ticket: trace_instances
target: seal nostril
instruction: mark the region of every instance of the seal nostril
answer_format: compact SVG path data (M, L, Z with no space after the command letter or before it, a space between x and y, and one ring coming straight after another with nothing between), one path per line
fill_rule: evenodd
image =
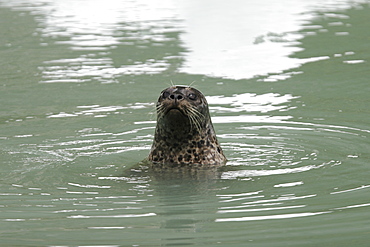
M183 96L182 95L178 95L177 98L179 100L183 99Z
M175 96L173 94L169 96L171 99L175 99Z

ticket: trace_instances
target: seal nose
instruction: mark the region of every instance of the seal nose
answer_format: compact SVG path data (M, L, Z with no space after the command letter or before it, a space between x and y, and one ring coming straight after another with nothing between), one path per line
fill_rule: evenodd
M180 101L180 100L184 99L183 95L175 93L174 93L170 95L169 98L176 101Z

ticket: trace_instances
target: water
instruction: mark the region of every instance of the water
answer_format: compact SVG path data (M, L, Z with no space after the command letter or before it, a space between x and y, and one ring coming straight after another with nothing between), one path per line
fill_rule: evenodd
M12 1L0 0L0 61L1 65L0 120L1 189L0 194L0 237L2 246L173 246L177 245L222 246L367 246L370 239L369 197L370 185L368 177L370 155L369 100L369 25L367 20L370 13L369 1L283 1L278 4L272 1L236 1L230 4L190 1L183 3L172 1L55 1L48 0ZM155 126L154 104L160 91L172 82L176 84L192 84L207 96L216 132L229 161L223 170L194 173L157 173L136 165L149 153Z

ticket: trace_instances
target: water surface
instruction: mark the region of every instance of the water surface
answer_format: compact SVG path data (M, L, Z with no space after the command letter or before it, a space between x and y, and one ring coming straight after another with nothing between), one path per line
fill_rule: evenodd
M283 1L278 4L271 1L236 1L230 4L189 1L185 4L174 1L66 1L35 0L31 1L0 1L0 79L0 146L1 166L0 237L2 245L61 246L171 246L180 245L215 246L366 246L370 238L369 197L370 185L368 177L370 155L369 100L369 25L366 21L370 13L369 1ZM229 161L223 170L192 173L156 172L136 165L148 155L155 127L154 103L160 91L170 85L192 83L207 96L216 132Z

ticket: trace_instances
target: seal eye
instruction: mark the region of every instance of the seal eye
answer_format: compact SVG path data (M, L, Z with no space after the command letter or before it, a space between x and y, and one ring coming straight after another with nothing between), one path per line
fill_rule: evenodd
M162 93L162 97L165 98L167 98L170 94L170 93L166 91Z
M197 98L196 94L192 93L191 92L188 96L189 99L192 100L196 100Z

